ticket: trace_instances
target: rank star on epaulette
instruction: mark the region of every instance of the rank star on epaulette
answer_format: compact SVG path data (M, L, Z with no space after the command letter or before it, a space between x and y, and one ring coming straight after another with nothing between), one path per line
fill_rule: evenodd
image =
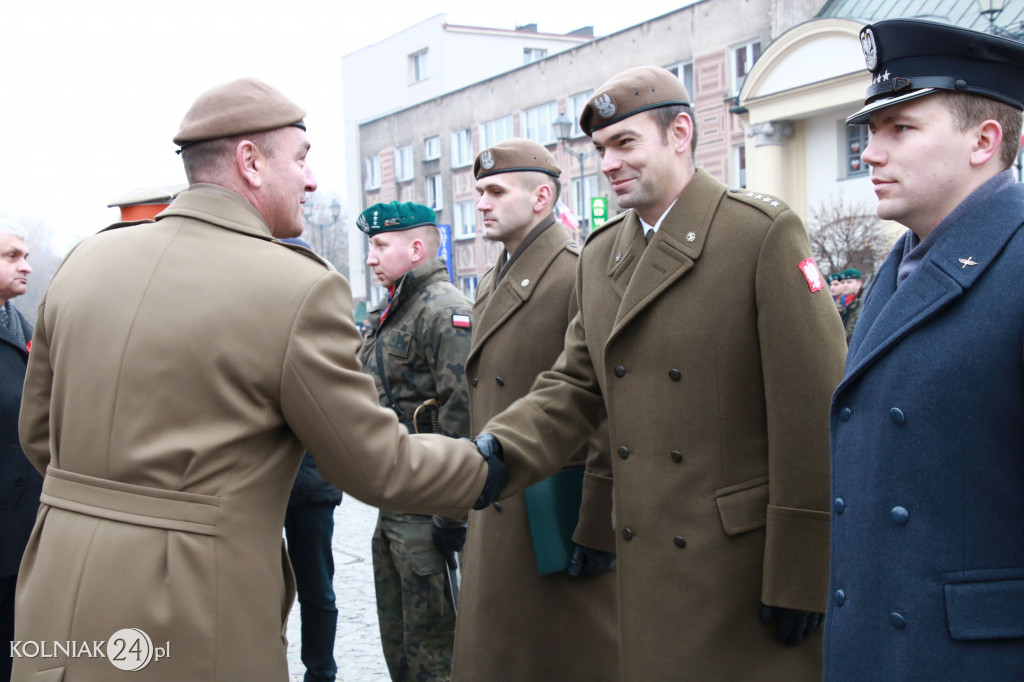
M465 329L471 329L471 319L469 315L459 314L452 314L452 326L456 328Z

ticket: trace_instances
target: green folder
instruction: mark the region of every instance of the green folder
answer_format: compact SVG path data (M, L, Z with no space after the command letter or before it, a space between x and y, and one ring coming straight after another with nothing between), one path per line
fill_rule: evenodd
M525 489L524 493L532 539L539 573L545 575L567 570L572 548L572 536L578 523L585 467L580 466L561 470L547 479Z

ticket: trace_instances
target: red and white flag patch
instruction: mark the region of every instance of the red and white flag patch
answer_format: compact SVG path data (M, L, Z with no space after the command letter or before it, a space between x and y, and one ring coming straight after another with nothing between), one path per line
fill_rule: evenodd
M471 320L469 315L453 314L452 317L452 326L456 328L467 329L471 329Z
M798 265L805 278L812 293L824 289L824 280L818 268L812 258L807 258Z

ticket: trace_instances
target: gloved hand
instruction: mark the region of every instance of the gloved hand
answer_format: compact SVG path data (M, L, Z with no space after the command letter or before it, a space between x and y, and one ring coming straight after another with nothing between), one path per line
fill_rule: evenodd
M580 545L573 542L573 547L568 566L568 574L572 577L577 577L585 575L598 575L615 569L617 564L617 553L598 550Z
M816 612L811 612L785 608L761 605L760 618L761 622L769 622L777 617L776 632L776 639L787 646L794 646L813 633L824 620L824 614Z
M465 523L440 525L435 522L431 528L431 533L434 544L447 561L458 552L462 551L465 545L467 528Z
M500 442L491 434L484 433L477 437L474 442L480 454L488 462L488 472L484 487L473 509L478 510L486 508L495 501L509 480L509 473L503 462L503 452Z

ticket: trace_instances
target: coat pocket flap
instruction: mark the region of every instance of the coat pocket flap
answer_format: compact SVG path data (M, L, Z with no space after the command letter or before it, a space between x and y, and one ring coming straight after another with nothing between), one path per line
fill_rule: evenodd
M1024 637L1024 579L997 580L951 583L944 586L948 625L951 637L957 640L1005 639Z
M765 526L769 494L768 477L764 476L716 491L716 500L723 528L727 535L733 536Z

